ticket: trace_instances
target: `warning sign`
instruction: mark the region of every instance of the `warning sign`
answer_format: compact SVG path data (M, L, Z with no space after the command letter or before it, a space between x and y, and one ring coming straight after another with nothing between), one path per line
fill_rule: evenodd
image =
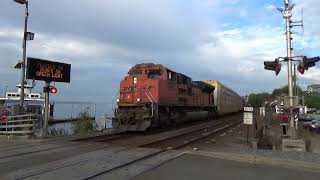
M244 124L251 125L253 124L253 113L251 112L244 112Z

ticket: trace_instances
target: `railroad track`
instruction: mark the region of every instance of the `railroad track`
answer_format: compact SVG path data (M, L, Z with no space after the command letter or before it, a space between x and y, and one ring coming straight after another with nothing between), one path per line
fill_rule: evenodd
M99 179L107 174L120 169L131 165L148 159L167 152L167 151L180 149L195 142L208 137L225 131L243 122L239 120L234 122L234 118L230 120L228 120L210 125L188 132L177 134L169 138L161 139L150 142L146 142L142 143L139 147L150 148L158 148L159 150L155 152L139 158L133 160L116 167L106 170L85 178L83 180Z
M167 131L163 130L152 132L142 133L132 132L134 133L126 132L119 132L108 134L94 136L76 139L71 141L95 142L108 143L113 144L118 146L135 147L157 148L170 147L174 147L169 145L165 146L166 142L168 144L169 140L174 142L177 138L184 139L183 142L189 142L194 140L193 136L195 137L199 136L202 137L206 137L205 134L210 134L212 130L214 132L215 128L222 126L228 123L234 122L234 118L230 118L222 118L216 121L211 121L194 125L188 127L184 127L173 130Z
M166 139L175 138L182 135L195 131L197 131L200 129L198 128L203 129L207 128L211 126L216 126L224 123L227 121L233 121L229 119L231 115L227 115L227 116L219 118L213 121L213 120L204 121L198 122L191 122L187 124L181 124L180 126L174 127L170 127L163 129L152 129L151 131L139 132L135 132L117 131L110 133L91 136L72 139L70 140L72 141L93 142L97 142L112 143L117 145L136 146L136 147L141 146L141 147L144 145L139 145L139 142L145 142L145 138L149 136L156 137L151 139L160 139L156 136L158 135L162 136L163 133L164 138L160 137L162 138L161 139ZM186 131L184 133L180 133L177 135L170 133L175 131L179 131L180 130ZM124 143L121 143L121 140L124 140ZM169 134L169 138L167 135L165 134ZM147 140L148 142L151 140Z
M139 148L151 148L145 154L139 155L136 158L128 159L121 163L105 169L101 168L97 171L89 173L79 179L104 179L108 176L118 172L125 171L129 168L137 164L146 162L150 160L164 157L169 154L174 153L181 153L173 150L177 150L209 136L224 132L240 123L238 115L230 117L221 118L217 121L198 124L190 127L186 127L172 131L155 134L148 134L140 135L136 133L131 134L123 133L114 133L97 136L93 136L74 140L89 142L110 142L115 145L114 148L117 153L135 151L139 150ZM88 155L81 159L55 165L29 173L23 175L18 179L26 179L44 175L53 171L79 165L95 161ZM120 141L130 143L123 146L118 146ZM106 153L102 150L111 146L103 147L101 149L103 153ZM165 161L159 162L161 163L167 162ZM99 159L98 155L96 158Z
M174 136L170 138L152 142L139 147L151 148L170 149L178 149L200 140L217 133L222 132L237 125L243 121L232 122L228 121L227 122L223 122L219 123L206 127L190 132L182 133L178 135Z
M74 141L91 142L99 142L110 141L114 139L118 139L123 137L123 138L129 135L129 133L122 131L120 131L118 132L109 133L105 134L97 135L86 137L84 137L72 139L69 141Z

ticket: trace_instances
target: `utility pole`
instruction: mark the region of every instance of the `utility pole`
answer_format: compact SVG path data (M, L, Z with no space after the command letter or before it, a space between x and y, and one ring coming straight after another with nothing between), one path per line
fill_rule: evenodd
M293 56L292 53L293 50L292 45L292 40L293 40L292 36L293 32L290 30L295 26L303 26L303 20L299 21L291 21L292 16L292 12L295 4L290 4L290 0L284 0L285 8L277 8L282 14L285 21L286 33L286 39L287 57L279 57L274 60L276 61L264 61L264 68L267 70L275 71L276 75L281 71L281 66L280 62L287 62L288 66L288 95L285 100L285 109L289 114L290 124L289 134L292 140L283 139L282 144L282 148L289 149L294 149L295 147L300 148L305 148L305 141L298 139L297 132L297 119L298 101L299 99L297 95L298 93L296 73L296 69L302 74L311 67L315 66L316 62L320 61L320 57L315 57L309 58L305 56ZM295 71L293 73L293 63L298 57L301 58L298 67L294 67ZM304 141L304 147L301 146ZM282 59L282 61L279 60Z
M298 96L298 92L297 77L296 70L297 66L298 65L294 64L294 69L293 82L294 92L294 96Z
M20 106L19 110L19 114L22 114L24 111L24 93L25 77L26 59L26 48L28 32L27 33L28 21L29 13L28 4L28 0L12 0L20 4L24 4L25 6L25 14L24 27L23 44L22 46L23 50L23 55L21 65L22 70L21 75L20 93L20 100L19 104Z
M293 85L292 66L292 35L291 29L292 27L291 23L293 22L291 20L292 16L292 12L293 6L290 6L290 4L289 0L284 0L285 8L283 12L283 16L285 20L286 24L286 37L287 51L288 71L288 88L289 96L290 116L290 134L291 138L297 138L297 135L295 127L294 116L293 112L294 104L293 99L294 101L293 90Z

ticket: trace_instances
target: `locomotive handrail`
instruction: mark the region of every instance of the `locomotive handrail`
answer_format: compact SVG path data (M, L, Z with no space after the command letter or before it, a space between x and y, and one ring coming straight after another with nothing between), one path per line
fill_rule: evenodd
M152 104L151 118L153 118L154 114L154 103L152 99L150 97L146 91L144 91L147 96L151 102Z
M155 100L154 96L150 93L152 92L148 91L149 94L153 99L157 104L156 98Z

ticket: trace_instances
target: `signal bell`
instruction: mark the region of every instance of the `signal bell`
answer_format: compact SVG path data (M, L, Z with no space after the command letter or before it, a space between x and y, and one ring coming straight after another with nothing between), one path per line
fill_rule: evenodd
M53 86L50 86L50 93L55 94L57 93L57 88Z

